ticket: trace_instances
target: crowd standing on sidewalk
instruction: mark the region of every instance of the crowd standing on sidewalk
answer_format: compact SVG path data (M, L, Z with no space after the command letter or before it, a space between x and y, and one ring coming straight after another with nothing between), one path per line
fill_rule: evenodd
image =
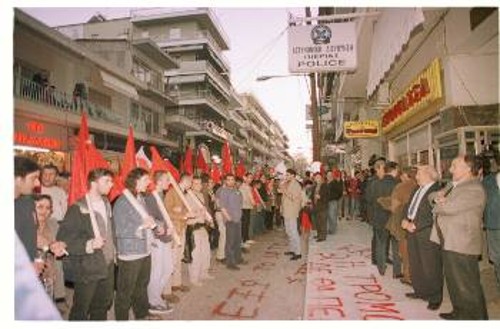
M440 182L436 169L428 165L401 168L397 163L381 158L370 161L370 168L349 173L341 168L326 168L321 172L299 174L292 167L279 175L247 172L241 177L226 173L221 184L216 184L210 177L182 174L178 182L165 170L132 169L126 177L124 193L111 203L107 196L116 180L112 172L101 167L88 173L86 195L68 207L66 191L56 185L58 169L51 165L41 168L29 158L15 156L15 229L23 250L32 266L16 267L20 271L32 267L32 273L25 277L38 278L29 285L46 292L48 298L37 296L29 306L59 311L54 318L66 315L69 320L106 320L113 304L116 320L128 320L131 310L135 319L150 319L172 312L184 293L213 279L210 267L224 265L228 271L238 271L248 263L244 258L261 235L272 230L285 230L289 247L285 253L292 262L306 256L310 230L316 230L316 244L336 237L340 220L358 220L373 226L372 261L381 276L386 274L387 264L392 264L392 277L413 288L406 298L427 300L429 310L437 311L442 304L444 281L452 303L451 312L439 314L444 319L489 319L479 275L479 261L483 242L487 244L489 258L494 265L497 283L500 291L499 256L500 209L498 156L458 156L451 164L452 181ZM16 283L16 318L36 317L36 311L21 311L23 300L36 295L19 291ZM181 276L185 266L188 273L188 282ZM71 288L74 294L65 294Z

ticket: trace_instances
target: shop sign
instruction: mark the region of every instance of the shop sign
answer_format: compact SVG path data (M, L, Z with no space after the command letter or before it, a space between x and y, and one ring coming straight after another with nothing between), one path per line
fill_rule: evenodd
M347 138L368 138L375 137L379 136L379 122L376 120L367 120L363 121L349 121L344 123L344 136Z
M399 97L383 112L381 125L384 133L404 122L420 110L426 107L431 103L442 98L441 69L439 59L435 59L429 66L416 77Z
M288 41L289 71L293 73L300 73L342 71L351 71L356 69L357 65L357 58L356 35L355 23L350 22L346 23L339 23L297 26L290 26L288 32Z
M63 140L57 137L48 135L51 130L46 127L46 124L35 120L24 121L20 119L16 126L16 130L14 133L14 145L22 145L35 147L44 148L52 150L63 150Z
M201 123L202 127L206 130L223 139L226 140L229 138L229 133L223 128L214 123L213 121L208 120Z

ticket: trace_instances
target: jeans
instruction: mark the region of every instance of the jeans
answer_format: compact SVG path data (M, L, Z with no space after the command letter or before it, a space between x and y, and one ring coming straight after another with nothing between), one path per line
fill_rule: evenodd
M132 307L134 313L135 319L141 319L145 318L149 311L149 305L147 289L149 283L151 267L151 256L146 257L131 261L118 260L118 267L117 284L115 302L115 314L116 320L128 320L130 307Z
M336 232L338 215L338 200L333 200L328 203L327 218L327 228L328 234L333 234Z
M297 228L297 218L285 218L284 220L285 226L285 230L289 240L289 251L293 252L297 255L301 254L300 240Z
M350 212L350 213L354 220L355 219L360 216L360 201L359 197L351 197Z
M242 224L242 241L245 242L250 239L249 238L250 221L251 213L251 209L242 209L242 216L241 220Z
M487 235L488 252L490 260L492 261L494 265L497 284L497 286L500 290L500 229L492 230L489 229L486 231Z
M240 263L242 259L241 256L241 222L228 221L226 224L226 243L225 247L226 265L230 266L234 266Z

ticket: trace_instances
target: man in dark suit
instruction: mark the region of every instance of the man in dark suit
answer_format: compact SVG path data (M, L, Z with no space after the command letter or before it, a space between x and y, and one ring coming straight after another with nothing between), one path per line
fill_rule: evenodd
M436 310L440 307L442 300L443 281L441 251L439 245L430 241L430 236L433 223L432 205L428 200L429 195L439 189L439 184L437 183L438 175L437 171L428 165L418 167L416 178L419 188L414 191L409 203L404 211L406 218L402 223L402 227L408 231L407 236L411 278L414 292L405 294L410 298L419 298L429 301L428 309L432 310Z
M313 196L313 210L316 214L317 228L317 237L316 241L321 242L326 240L327 230L327 213L329 198L329 194L328 185L324 181L324 179L319 172L314 175L315 184L316 183Z

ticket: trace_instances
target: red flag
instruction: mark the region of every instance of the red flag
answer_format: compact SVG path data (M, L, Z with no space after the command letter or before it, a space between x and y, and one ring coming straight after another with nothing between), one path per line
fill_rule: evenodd
M241 158L237 166L235 171L236 176L242 179L246 172L246 168L245 167L242 159Z
M212 167L210 172L210 176L213 181L217 184L221 183L221 174L219 169L217 165L218 164L212 163Z
M89 134L86 113L82 114L81 121L77 144L72 156L71 174L70 187L68 199L68 204L71 205L76 201L85 195L87 190L86 181L87 172L85 164L85 160L87 157L87 149L86 145L89 141Z
M193 175L193 156L191 147L188 145L186 148L183 165L184 173L186 173L189 175Z
M120 170L120 174L115 178L115 182L109 196L110 201L112 201L121 194L125 187L124 182L128 174L132 169L136 168L135 149L133 130L130 125L126 145L125 152L123 160L121 166Z
M197 168L202 172L208 174L210 170L209 169L208 164L207 164L203 155L203 154L199 148L197 151Z
M170 172L176 181L180 181L180 176L179 172L171 163L168 159L162 159L156 148L157 147L151 146L150 148L152 156L152 163L151 172L154 173L155 171L162 170Z
M90 143L87 147L87 156L85 160L86 165L86 169L87 175L92 170L98 168L104 168L109 169L110 167L109 163L106 161L102 155L97 149L94 144Z
M232 159L228 142L226 140L222 148L222 171L224 175L228 174L233 172L233 166Z

